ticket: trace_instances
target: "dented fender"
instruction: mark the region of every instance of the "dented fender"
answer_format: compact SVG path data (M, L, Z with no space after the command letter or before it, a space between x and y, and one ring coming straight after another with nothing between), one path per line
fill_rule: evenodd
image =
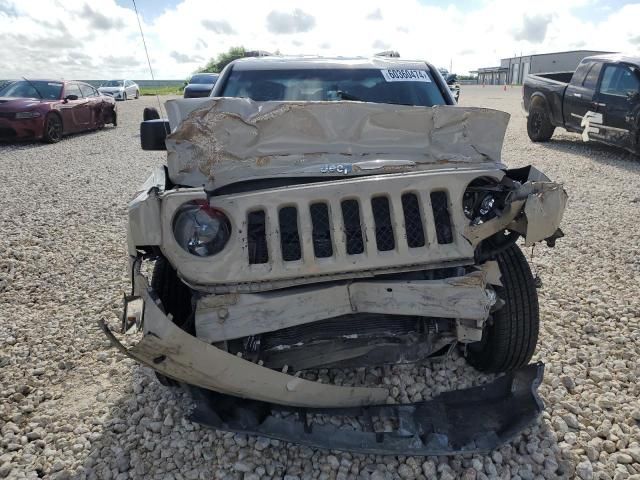
M152 173L141 187L134 195L128 206L128 215L129 219L128 224L127 235L128 251L129 255L135 257L137 254L137 247L142 246L151 246L160 245L162 241L161 230L161 202L159 197L159 193L164 191L166 183L166 175L164 167L158 167Z

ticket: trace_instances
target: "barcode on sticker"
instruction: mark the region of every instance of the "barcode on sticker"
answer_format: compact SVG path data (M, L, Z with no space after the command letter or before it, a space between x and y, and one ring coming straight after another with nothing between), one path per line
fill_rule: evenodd
M422 82L431 82L429 74L426 70L402 69L383 69L381 71L384 77L387 82L405 81Z

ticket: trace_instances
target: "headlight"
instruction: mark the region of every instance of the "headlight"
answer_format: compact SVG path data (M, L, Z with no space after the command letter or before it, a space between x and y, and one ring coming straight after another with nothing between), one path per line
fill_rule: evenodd
M36 118L41 116L41 113L36 111L29 111L25 112L18 112L15 114L15 118L18 119L25 119Z
M467 188L463 197L463 210L466 217L471 220L470 225L478 225L483 223L500 214L505 206L506 191L498 182L490 178L480 178L473 181Z
M231 225L229 220L223 212L212 207L205 201L194 201L186 203L179 208L175 216L173 224L174 235L178 244L186 251L194 255L202 257L214 255L222 251L230 238L231 230Z

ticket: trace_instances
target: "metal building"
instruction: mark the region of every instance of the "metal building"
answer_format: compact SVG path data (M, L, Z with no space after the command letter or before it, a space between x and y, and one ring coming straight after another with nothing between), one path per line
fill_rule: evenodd
M575 50L573 51L557 52L513 57L501 59L500 66L480 68L476 71L472 72L477 74L477 83L489 85L516 84L522 84L527 74L548 73L570 72L574 71L582 59L588 56L614 52L587 50Z

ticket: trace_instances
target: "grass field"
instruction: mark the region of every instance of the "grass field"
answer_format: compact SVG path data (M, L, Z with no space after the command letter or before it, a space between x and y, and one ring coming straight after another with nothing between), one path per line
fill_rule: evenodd
M184 88L182 84L178 84L174 85L157 87L140 87L140 91L141 95L181 95Z

